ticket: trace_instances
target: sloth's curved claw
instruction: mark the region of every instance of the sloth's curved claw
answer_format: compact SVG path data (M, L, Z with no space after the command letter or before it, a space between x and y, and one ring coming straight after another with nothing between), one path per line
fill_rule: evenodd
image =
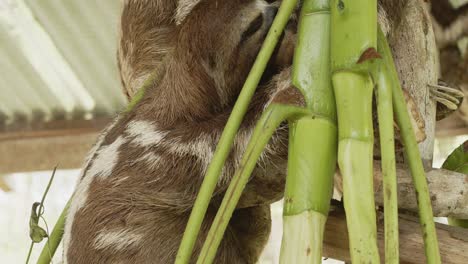
M462 102L464 97L464 93L458 89L450 87L444 81L440 80L437 85L433 84L428 84L429 89L431 97L437 102L437 120L441 120L450 114L458 109Z

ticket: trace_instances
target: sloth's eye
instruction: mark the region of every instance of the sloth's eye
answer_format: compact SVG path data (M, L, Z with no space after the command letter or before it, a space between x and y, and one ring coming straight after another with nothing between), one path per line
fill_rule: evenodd
M250 37L256 33L262 26L264 21L263 14L259 14L249 25L245 31L243 33L241 37L241 43L245 41Z

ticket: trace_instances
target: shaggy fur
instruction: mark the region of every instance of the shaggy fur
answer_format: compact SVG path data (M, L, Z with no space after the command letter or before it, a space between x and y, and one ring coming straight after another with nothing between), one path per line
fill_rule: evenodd
M131 111L120 115L104 134L86 166L73 198L65 226L64 255L65 263L172 263L204 174L237 96L259 50L276 11L276 6L261 1L237 0L222 2L211 0L201 1L177 25L174 17L178 10L173 1L142 1L130 0L125 2L122 14L122 34L119 52L119 61L124 90L135 92L147 76L156 70L158 76L141 100ZM287 130L279 129L262 156L229 226L216 258L216 263L255 263L268 237L270 229L269 204L281 198L284 185L287 143ZM239 162L259 113L279 94L286 95L276 101L303 105L303 98L290 84L290 70L280 70L291 63L294 34L289 31L282 40L280 55L271 62L263 83L258 89L224 168L195 249L196 257L215 214L220 201Z

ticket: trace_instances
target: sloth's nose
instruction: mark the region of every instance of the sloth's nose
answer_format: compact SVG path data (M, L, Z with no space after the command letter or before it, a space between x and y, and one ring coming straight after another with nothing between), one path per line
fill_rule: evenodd
M265 22L268 26L268 28L272 24L275 17L278 11L278 7L276 6L268 6L265 11Z

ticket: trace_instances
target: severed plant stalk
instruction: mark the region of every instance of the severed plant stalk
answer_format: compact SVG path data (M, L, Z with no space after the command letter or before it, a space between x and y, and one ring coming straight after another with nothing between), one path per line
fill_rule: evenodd
M381 31L379 31L378 44L379 48L379 52L383 58L383 60L389 69L391 76L392 85L393 105L403 144L406 158L412 175L413 181L416 191L416 195L418 203L420 224L422 228L425 247L425 252L427 259L427 263L432 264L442 263L441 261L432 210L426 177L414 132L411 123L405 100L398 77L389 46L385 37Z
M331 7L331 59L332 79L336 100L339 131L338 162L343 178L343 193L350 243L350 252L353 263L380 263L377 242L377 234L373 184L373 143L372 104L373 84L370 74L369 61L376 57L377 39L377 5L376 0L357 0L353 1L333 0ZM346 48L342 44L346 42Z
M292 80L293 85L299 89L305 97L307 108L314 114L316 118L304 117L289 123L290 136L289 143L288 172L286 183L283 217L283 235L280 259L280 263L322 263L322 248L325 223L328 215L332 195L333 177L336 169L337 141L336 113L335 100L331 84L330 67L330 13L329 0L309 0L303 2L299 23L297 44L294 58Z
M177 254L175 263L180 264L184 264L189 262L200 228L221 172L243 118L247 110L251 99L277 43L297 3L297 0L283 0L281 5L254 64L228 120L225 128L222 134L212 160L208 168L193 208Z
M385 242L385 264L395 264L399 263L399 241L398 216L397 185L395 151L393 106L392 89L393 82L391 76L388 66L381 60L377 60L373 73L373 78L376 83L376 91L379 131L382 163L383 186L384 190L384 220Z

